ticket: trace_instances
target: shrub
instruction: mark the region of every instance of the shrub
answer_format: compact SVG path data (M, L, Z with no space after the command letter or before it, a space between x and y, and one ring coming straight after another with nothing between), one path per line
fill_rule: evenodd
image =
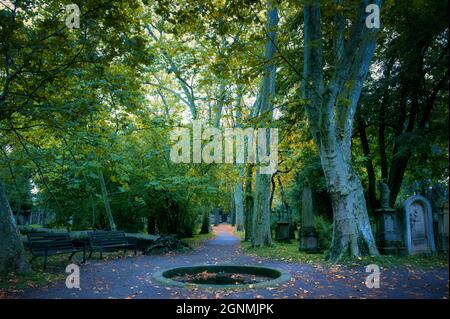
M322 216L318 215L314 216L314 221L316 229L318 236L318 244L320 249L322 250L326 250L330 247L332 238L332 231L333 227L332 222Z

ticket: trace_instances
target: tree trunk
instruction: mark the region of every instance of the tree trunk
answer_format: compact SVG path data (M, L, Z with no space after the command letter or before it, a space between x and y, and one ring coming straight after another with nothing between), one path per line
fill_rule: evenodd
M156 218L153 214L149 216L148 215L147 222L147 233L152 235L156 234Z
M210 231L210 222L209 213L206 211L204 211L202 217L202 224L200 232L200 234L208 234Z
M236 215L235 200L235 196L233 191L231 194L231 213L230 211L231 225L234 226L235 226L236 222Z
M405 172L407 167L408 162L410 158L410 152L406 152L394 159L393 160L390 168L389 173L388 185L391 192L390 194L389 203L391 207L395 207L395 202L400 190Z
M375 171L373 166L372 157L364 123L364 121L358 115L357 122L357 126L359 133L360 140L364 155L366 157L365 164L367 170L368 178L368 188L367 195L369 210L373 211L377 208L376 191L376 180Z
M30 271L30 267L26 257L24 247L11 209L2 183L0 180L0 273L8 273L13 272L24 273Z
M95 219L95 209L94 200L91 192L89 197L92 211L92 229L95 229L96 220Z
M363 255L379 255L372 232L368 216L367 211L363 188L359 178L350 165L344 165L338 175L344 178L342 182L342 187L333 187L336 185L330 185L329 191L333 208L334 217L333 222L333 237L331 247L329 254L329 258L333 260L338 260L345 256L357 257Z
M271 215L270 199L271 175L265 174L260 174L257 171L254 194L254 200L252 228L252 246L255 247L272 246L271 229L271 223L270 219Z
M239 231L243 231L244 229L244 212L243 191L243 183L241 179L237 184L235 188L234 195L234 200L236 219L236 230ZM244 169L240 167L239 173L240 179L242 178L244 173Z
M276 51L276 43L277 35L276 30L278 23L278 9L272 1L268 0L267 5L267 32L265 50L265 56L264 75L262 80L260 116L266 123L271 121L273 116L273 105L272 100L275 95L275 86L276 68L273 63L273 59ZM256 173L256 178L254 196L254 209L252 221L252 247L271 246L272 242L271 233L271 216L270 195L272 175L266 174L260 174L259 168ZM267 140L266 145L270 145L269 140L269 134L266 135Z
M102 195L104 202L106 214L109 223L110 229L110 230L115 231L116 229L116 225L115 225L111 209L107 190L102 170L100 168L98 172L99 174L100 183L101 187Z
M303 96L309 103L306 109L309 122L314 140L319 149L320 158L332 204L334 216L333 227L333 237L329 257L334 261L348 255L354 257L368 254L373 255L378 255L367 212L363 189L360 180L352 166L351 153L352 132L354 117L363 84L366 78L376 46L376 31L365 27L364 22L366 15L365 9L369 1L361 1L358 5L357 12L350 28L349 38L342 48L334 52L335 69L325 85L323 43L321 28L321 2L317 0L304 0L304 60L302 86ZM345 36L345 28L339 28L337 39ZM381 5L381 0L374 0L376 5ZM337 19L343 23L345 19Z
M246 177L245 186L245 241L250 241L252 237L252 226L253 206L252 183L252 178L253 174L252 169L252 165L248 164L246 168L245 177Z

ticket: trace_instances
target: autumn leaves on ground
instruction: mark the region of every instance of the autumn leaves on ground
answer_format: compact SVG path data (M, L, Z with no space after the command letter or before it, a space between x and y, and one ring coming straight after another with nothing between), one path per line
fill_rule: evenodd
M206 240L189 252L175 253L153 256L140 255L136 257L129 255L122 259L121 254L105 254L106 260L93 259L84 264L80 264L80 289L68 289L65 284L65 270L66 260L51 264L48 271L52 274L51 282L45 284L36 282L19 287L0 290L3 297L14 298L170 298L440 298L448 298L448 271L443 263L440 267L428 268L402 264L395 266L381 267L380 289L368 289L365 284L367 274L363 260L360 264L326 264L322 255L309 255L298 252L290 258L277 254L275 250L287 250L293 244L276 244L272 256L259 257L260 251L243 247L240 237L234 231L234 227L226 223L213 228L214 237ZM166 286L156 281L152 276L157 271L179 266L205 265L225 264L267 266L291 273L291 280L276 286L254 289L226 289L182 288ZM9 285L14 286L14 280L12 276Z

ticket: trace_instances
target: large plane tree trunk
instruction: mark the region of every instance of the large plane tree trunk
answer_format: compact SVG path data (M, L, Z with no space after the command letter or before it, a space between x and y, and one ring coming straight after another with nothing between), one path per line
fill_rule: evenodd
M271 214L270 201L271 176L267 174L259 174L257 171L254 193L254 204L253 222L251 243L253 247L271 246L272 242L271 233L271 227L270 218Z
M12 212L2 183L0 180L0 273L7 273L11 272L24 273L30 270L29 264L26 258L23 244Z
M345 31L348 25L342 11L336 11L334 30L332 62L334 66L329 77L324 74L324 56L322 46L320 0L304 0L304 61L302 88L303 97L307 102L307 115L316 145L318 146L321 162L332 203L334 216L333 225L333 235L329 258L336 261L346 256L378 255L368 216L362 185L358 176L352 167L351 154L352 127L356 110L362 87L368 72L376 44L376 30L367 28L365 24L367 1L361 1L349 31ZM381 1L374 1L374 5L381 5Z
M262 81L260 112L260 116L266 123L271 121L273 116L273 107L272 100L275 95L275 85L276 67L273 60L276 50L276 30L278 23L278 10L272 0L268 0L267 5L267 31L264 60L265 59L264 73ZM272 246L271 225L271 209L270 205L271 183L271 174L261 174L257 167L254 194L252 228L252 247ZM265 145L270 145L268 141Z
M360 179L349 162L343 159L337 154L340 150L326 150L321 153L322 165L323 166L334 214L333 223L333 236L329 256L333 259L337 260L343 257L348 256L357 257L363 255L378 255L368 216L364 192Z

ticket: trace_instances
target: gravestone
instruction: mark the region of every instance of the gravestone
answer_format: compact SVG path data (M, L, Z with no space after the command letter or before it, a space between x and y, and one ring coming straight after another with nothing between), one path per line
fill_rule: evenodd
M435 245L433 231L433 225L431 204L425 197L418 195L414 195L407 199L404 204L405 212L405 239L407 250L409 254L430 253L435 251Z
M275 233L276 235L276 240L280 242L283 242L290 243L290 222L286 221L281 221L281 220L277 222L277 224Z
M290 243L290 227L289 215L284 204L280 211L279 209L278 215L278 219L277 224L275 230L275 237L276 241Z
M379 182L379 188L381 196L379 209L375 210L376 214L376 220L377 232L376 234L377 246L382 254L400 254L405 251L402 238L402 232L398 214L397 214L395 209L389 207L390 190L384 179Z
M437 225L437 234L436 238L437 240L436 244L438 252L448 252L449 250L449 203L448 201L440 207L436 213Z
M300 243L299 250L309 252L314 252L318 250L318 241L317 232L314 226L313 204L312 199L312 192L310 187L304 186L302 194L302 201L301 222L301 226L299 236Z

